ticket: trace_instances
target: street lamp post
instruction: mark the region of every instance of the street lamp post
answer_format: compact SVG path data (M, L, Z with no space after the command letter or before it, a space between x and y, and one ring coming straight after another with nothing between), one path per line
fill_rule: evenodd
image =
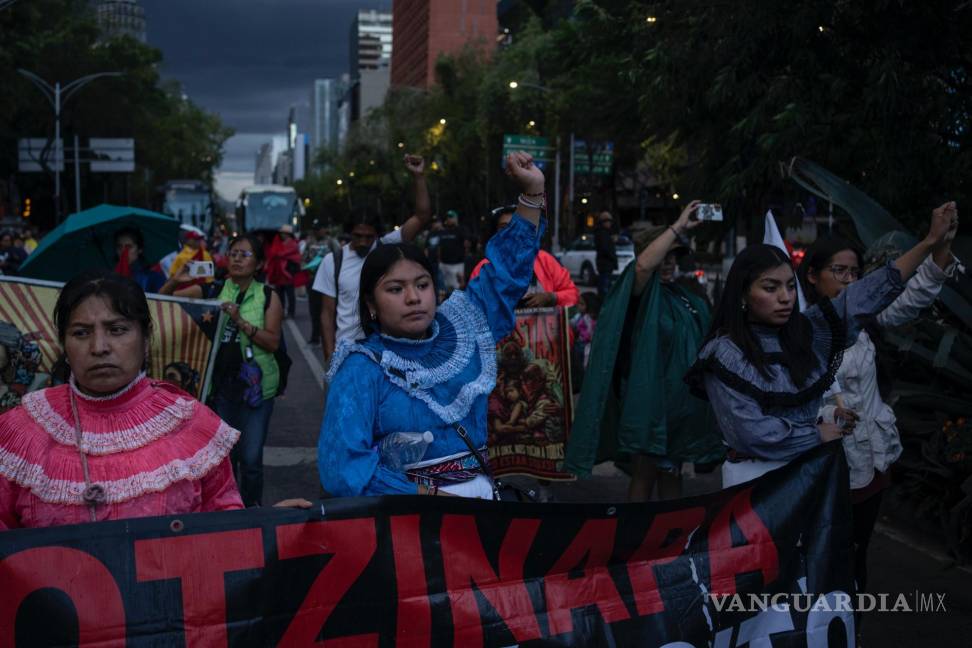
M98 78L123 76L121 72L102 72L84 76L62 86L60 82L55 82L54 86L32 72L19 68L18 72L33 83L45 96L53 108L55 115L55 208L58 221L60 221L61 211L60 182L60 167L63 163L63 150L60 133L60 116L62 106L84 86ZM77 200L78 209L80 212L80 198L78 195Z

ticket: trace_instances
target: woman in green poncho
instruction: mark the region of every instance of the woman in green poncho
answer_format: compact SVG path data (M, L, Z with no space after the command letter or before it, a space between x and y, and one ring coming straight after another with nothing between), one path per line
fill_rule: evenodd
M650 231L647 246L639 253L636 263L629 265L611 290L602 308L566 454L566 469L580 476L589 475L595 461L611 458L629 460L632 479L629 486L630 501L648 501L657 482L659 500L681 497L681 462L709 463L721 460L725 451L709 404L692 396L681 378L693 363L710 322L710 308L705 300L674 283L677 255L688 247L685 233L701 224L694 216L700 201L691 202L673 225Z

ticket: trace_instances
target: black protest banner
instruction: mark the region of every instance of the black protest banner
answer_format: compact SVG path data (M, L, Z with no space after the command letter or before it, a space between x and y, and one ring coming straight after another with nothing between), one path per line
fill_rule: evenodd
M0 535L0 646L311 646L510 646L719 646L853 646L853 615L821 604L801 609L782 600L769 610L745 610L735 596L808 593L826 601L852 591L848 489L845 461L839 444L829 444L752 483L705 496L649 505L541 505L424 497L327 499L313 512L273 509L141 519L46 529L8 531Z

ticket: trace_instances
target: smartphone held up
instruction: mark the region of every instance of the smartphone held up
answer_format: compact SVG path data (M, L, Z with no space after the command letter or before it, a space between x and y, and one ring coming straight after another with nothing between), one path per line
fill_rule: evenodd
M694 214L695 220L704 221L723 221L723 213L721 204L715 203L701 203L698 206Z
M193 278L207 278L214 277L214 264L210 261L189 261L187 264L189 276Z

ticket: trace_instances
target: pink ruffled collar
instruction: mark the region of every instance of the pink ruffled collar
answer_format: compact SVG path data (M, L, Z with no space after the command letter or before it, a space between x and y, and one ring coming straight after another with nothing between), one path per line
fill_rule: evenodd
M153 388L154 383L142 375L122 390L107 397L90 397L79 392L73 384L32 392L24 397L22 404L28 415L60 444L76 447L76 432L70 403L71 393L75 394L82 431L82 449L89 455L103 455L134 450L142 447L177 429L192 418L196 403L186 394L174 390Z
M88 455L91 482L103 486L108 504L128 501L148 493L163 492L178 480L200 480L225 459L241 434L187 394L166 383L141 378L124 392L106 400L76 399L82 430L82 448ZM19 407L0 416L0 476L30 491L44 502L83 506L82 494L87 486L75 439L75 430L70 405L72 391L69 384L29 393Z

